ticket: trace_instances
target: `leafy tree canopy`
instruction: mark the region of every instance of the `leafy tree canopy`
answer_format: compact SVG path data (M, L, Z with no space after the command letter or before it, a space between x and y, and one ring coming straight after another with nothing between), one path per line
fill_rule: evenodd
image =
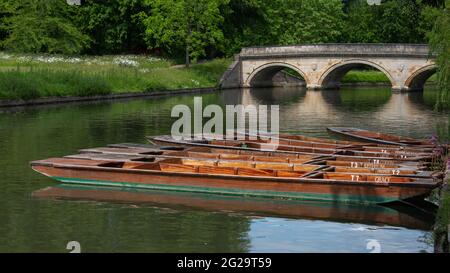
M220 7L227 4L229 0L149 0L148 3L152 6L151 15L144 20L146 27L146 39L150 48L162 47L171 54L178 55L184 51L187 66L190 62L190 58L197 60L200 56L205 56L207 47L212 46L220 47L221 43L224 38L221 26L224 20L220 11Z
M57 53L70 54L79 53L87 44L88 40L88 36L79 31L72 23L70 19L72 15L71 9L76 8L68 5L65 0L48 0L44 1L28 0L16 0L2 3L8 6L11 16L4 18L4 26L7 31L7 36L3 44L5 48L13 51L33 53L38 53L42 52L49 53Z
M437 55L438 75L439 91L439 95L437 101L436 108L439 110L446 107L449 107L450 103L450 0L446 0L446 9L441 10L439 15L432 30L428 35L433 52Z
M101 54L107 53L110 54L129 52L142 52L147 47L144 40L145 26L142 19L147 16L150 9L149 4L144 0L87 0L79 7L77 15L74 20L82 32L90 36L92 40L88 53Z

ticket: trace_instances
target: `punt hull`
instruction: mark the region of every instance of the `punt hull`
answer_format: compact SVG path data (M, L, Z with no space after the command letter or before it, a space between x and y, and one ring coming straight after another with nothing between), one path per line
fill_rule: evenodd
M63 183L83 185L108 186L125 188L148 189L231 195L289 199L357 203L386 203L413 198L427 196L438 184L419 183L421 184L399 183L359 182L311 179L305 178L295 180L287 178L235 176L229 175L203 175L192 173L171 173L156 171L124 170L104 167L96 168L81 166L57 166L33 164L32 168L36 171Z

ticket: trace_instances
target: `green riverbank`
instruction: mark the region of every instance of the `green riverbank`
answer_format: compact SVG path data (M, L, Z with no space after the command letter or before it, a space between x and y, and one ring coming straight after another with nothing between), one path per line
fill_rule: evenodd
M218 59L193 65L187 68L182 65L176 65L174 61L150 56L127 55L123 56L95 56L73 57L58 55L18 55L0 52L0 100L29 100L52 97L68 97L75 96L79 97L137 92L137 93L181 89L216 87L222 75L232 61L229 59ZM342 79L342 83L384 83L389 84L389 80L382 72L371 70L358 70L347 73Z
M199 64L195 64L188 68L175 65L174 61L145 56L120 56L72 57L53 55L11 55L4 53L0 53L0 99L19 100L28 100L49 97L87 96L117 94L135 92L147 92L193 88L214 87L219 82L220 78L230 63L229 59L219 59Z

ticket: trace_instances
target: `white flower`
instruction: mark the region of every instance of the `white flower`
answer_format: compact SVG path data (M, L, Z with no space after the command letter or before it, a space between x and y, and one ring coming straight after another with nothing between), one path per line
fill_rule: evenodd
M73 63L78 63L82 61L80 58L70 58L66 60L68 61L66 62Z
M12 56L2 52L0 52L0 59L10 59Z
M155 57L152 56L152 57L147 58L147 61L150 62L157 62L162 60L162 59Z
M113 59L112 63L115 64L123 66L127 66L138 67L139 65L139 63L137 61L129 59L130 58L126 57L120 56L122 57L117 57Z

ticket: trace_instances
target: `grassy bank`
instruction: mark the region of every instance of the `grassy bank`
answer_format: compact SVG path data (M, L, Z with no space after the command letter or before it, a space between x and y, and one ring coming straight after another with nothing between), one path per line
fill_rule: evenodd
M85 57L81 58L59 56L15 55L0 53L0 99L21 99L26 100L44 97L79 96L86 96L128 92L151 92L157 90L169 90L187 88L214 87L231 61L225 59L218 59L200 64L195 64L188 68L177 66L171 61L152 57L138 56L119 56Z
M356 83L360 82L369 83L383 83L390 84L390 82L388 78L383 72L376 70L352 70L354 71L349 71L342 79L342 83ZM428 80L429 82L433 82L437 80L436 75L432 75Z
M389 84L390 81L386 75L380 71L372 70L355 70L353 71L349 71L342 79L342 83L355 83L359 82L372 83L385 83Z

